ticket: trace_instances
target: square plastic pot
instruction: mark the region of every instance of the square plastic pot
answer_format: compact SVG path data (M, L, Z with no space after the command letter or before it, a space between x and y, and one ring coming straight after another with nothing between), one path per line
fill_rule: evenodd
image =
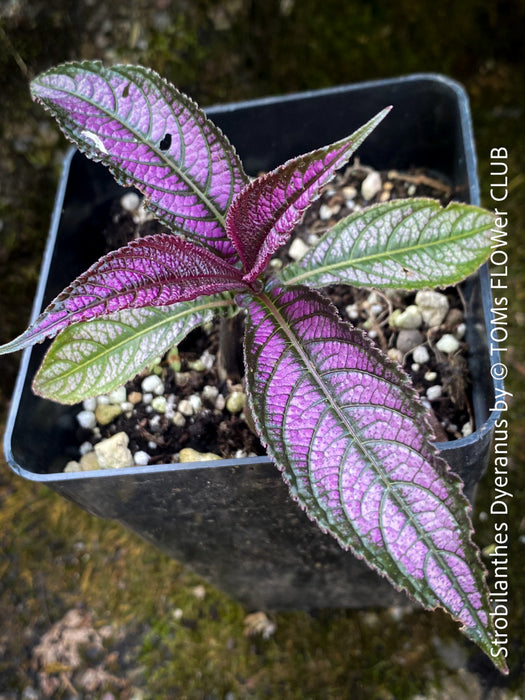
M291 499L276 467L265 457L72 473L60 472L68 460L77 457L75 410L34 396L29 385L46 349L40 345L24 353L7 424L4 446L8 462L20 477L43 483L97 517L114 518L249 607L271 609L388 605L401 599L388 583L318 530ZM249 174L267 170L293 156L346 136L386 105L392 104L395 109L359 150L360 161L379 169L421 166L449 179L457 199L479 204L475 154L467 95L458 84L437 75L415 75L401 78L221 106L207 111L234 143ZM58 192L32 318L65 286L100 256L102 241L99 231L113 199L122 192L105 169L72 150L66 158ZM496 386L491 377L491 358L487 345L491 303L487 269L483 269L462 286L468 309L467 326L475 432L466 438L438 445L444 457L463 479L470 498L487 464L496 412L492 411Z

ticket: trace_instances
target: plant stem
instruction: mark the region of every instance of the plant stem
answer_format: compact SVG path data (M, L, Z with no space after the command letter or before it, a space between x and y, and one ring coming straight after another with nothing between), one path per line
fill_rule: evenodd
M229 378L232 382L236 383L240 382L244 372L242 345L242 339L244 324L244 318L240 313L233 317L221 319L219 333L219 349L217 363L219 378L223 381Z

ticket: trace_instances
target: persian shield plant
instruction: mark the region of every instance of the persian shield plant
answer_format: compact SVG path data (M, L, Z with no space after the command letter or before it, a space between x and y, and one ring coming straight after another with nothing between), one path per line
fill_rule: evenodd
M171 232L144 237L104 256L69 285L18 338L0 348L3 354L56 336L33 383L36 393L69 404L111 390L136 374L198 326L216 316L245 314L244 354L246 391L256 430L295 499L320 528L428 609L441 607L462 624L462 631L491 657L500 670L507 672L503 657L490 655L494 635L485 571L471 535L470 507L458 478L438 454L426 413L407 375L372 343L365 333L342 320L321 289L330 284L414 289L454 284L475 271L489 256L492 215L474 206L454 202L443 208L434 200L418 198L384 203L346 217L326 233L305 257L276 273L269 272L268 261L286 241L322 188L387 114L388 107L351 135L335 143L293 159L250 182L232 145L194 102L150 70L137 66L104 67L100 62L67 63L38 76L31 84L32 96L54 115L65 134L88 156L107 165L119 183L142 191L145 205Z

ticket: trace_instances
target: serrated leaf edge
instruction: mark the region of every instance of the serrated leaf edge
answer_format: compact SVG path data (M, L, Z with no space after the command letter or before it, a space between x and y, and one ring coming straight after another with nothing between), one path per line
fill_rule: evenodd
M397 264L396 256L418 250L419 246L414 245L402 248L398 248L391 252L387 250L357 258L350 257L337 263L323 265L316 268L299 272L290 276L295 270L299 271L308 263L310 256L315 255L315 246L298 262L291 263L283 269L281 276L282 282L288 286L302 284L315 286L317 284L309 279L323 273L331 273L335 270L351 267L367 271L362 265L377 259L391 259ZM451 202L444 208L438 200L426 198L413 198L409 200L404 199L393 200L391 210L415 203L422 203L434 209L433 219L436 214L455 208L460 205L466 210L457 218L456 223L466 216L476 211L485 215L489 213L475 206L457 202ZM464 234L433 241L424 245L425 250L440 245L452 243L483 232L488 229L488 224L470 230ZM378 214L371 218L353 243L352 250L369 227L382 216L381 208L385 209L385 203L378 203L368 207L365 213ZM320 242L328 235L337 233L347 225L363 216L363 212L355 212L342 219L324 234ZM443 288L461 280L465 277L462 273L453 279L448 279L441 284L432 282L432 288ZM405 284L408 280L395 280L390 284L382 282L380 287L408 288ZM420 208L418 208L397 225L389 236L394 237L396 229L407 221L416 216ZM356 287L375 286L362 283L357 280L352 279L351 284ZM487 251L482 260L487 260L490 253L489 238L487 235ZM431 220L421 230L421 235L430 224ZM340 283L346 283L343 278Z
M233 307L233 300L224 299L199 303L195 307L181 311L174 311L173 315L163 319L137 332L133 337L129 337L108 347L97 356L97 361L106 356L110 356L120 347L136 341L156 329L174 322L179 318L206 310L225 310ZM55 400L52 393L46 393L39 383L41 372L48 357L53 352L53 345L51 345L46 354L32 382L32 389L35 394L44 398ZM60 341L60 337L66 332L74 332L75 327L82 326L92 323L105 322L117 322L116 317L120 312L110 314L88 321L73 324L59 333L54 342ZM90 365L89 359L76 364L69 370L60 375L61 379L66 379ZM133 376L149 365L150 360L148 359L134 368L129 378ZM77 404L79 399L67 400L61 397L60 402L69 405ZM170 307L150 307L155 312L160 312ZM44 385L48 385L52 380L47 380ZM141 307L146 310L149 307ZM193 329L189 328L188 333ZM183 335L178 342L185 336Z
M60 64L61 69L75 68L90 72L100 78L101 74L96 72L95 68L117 72L132 69L136 70L154 81L156 87L174 91L181 99L182 103L200 115L221 140L224 147L231 149L231 154L236 160L245 185L249 181L236 150L222 130L212 122L206 114L191 97L180 91L168 81L151 68L123 64L116 64L108 68L99 60L93 61L71 61ZM215 205L186 175L155 143L147 141L147 145L167 168L174 170L210 211L226 233L225 223L227 208L224 214L218 211ZM90 152L86 149L83 153L92 160L104 163L108 168L118 183L124 186L130 186L129 176L112 163L112 157L104 153ZM67 113L48 104L46 98L40 97L33 89L33 85L38 85L41 78L57 75L56 69L51 69L39 75L31 82L31 95L52 117L60 113L65 122L72 122ZM144 142L144 136L135 130L112 112L85 96L59 88L64 93L85 101L94 106L110 118L123 124L129 132L133 133L138 141ZM149 203L147 195L144 203L171 231L179 231L170 221L165 219L157 207ZM63 133L68 140L78 147L78 140L60 125ZM141 191L140 183L132 182L133 186ZM206 244L206 238L196 237L200 241ZM191 235L187 231L184 235ZM235 192L230 205L235 197Z
M255 409L253 396L247 381L246 390L248 403L256 429L263 445L283 476L284 481L288 484L290 495L311 521L316 523L324 533L329 532L338 542L343 549L350 551L359 559L364 561L391 584L396 590L404 593L430 611L441 608L455 621L459 623L462 631L468 630L467 638L478 642L480 647L488 654L488 643L494 643L489 631L490 619L487 608L490 604L487 593L486 582L487 570L481 558L479 549L472 538L474 532L470 517L472 507L464 495L462 480L439 454L439 450L430 442L430 447L437 462L443 470L442 478L446 476L449 486L456 491L461 509L470 524L469 530L464 533L465 543L470 546L473 560L477 564L484 588L480 593L486 604L482 609L487 612L489 622L486 627L479 618L478 613L471 605L467 597L468 606L472 619L478 621L480 627L470 628L440 602L433 605L424 605L404 586L395 582L388 573L373 564L373 557L369 560L350 545L346 546L341 543L334 532L319 525L317 520L300 500L300 496L289 477L294 471L286 468L281 462L279 453L275 451L264 435L261 422ZM368 336L365 331L353 327L342 319L338 321L358 332L365 340L369 348L377 352L377 348ZM426 413L417 393L407 377L405 385L415 396L416 401ZM385 355L386 365L398 371L398 365ZM272 299L264 295L258 295L259 300L263 298L279 312ZM311 364L300 347L300 355L307 365ZM296 349L298 345L290 335L289 344ZM448 571L450 567L443 561L440 565L443 571ZM498 667L505 673L508 672L505 664ZM248 372L248 359L245 351L245 365ZM288 336L286 322L281 324ZM486 635L479 634L479 629L485 630ZM335 306L330 302L330 304L336 312ZM434 599L439 597L433 592ZM425 421L428 427L428 421L425 415Z

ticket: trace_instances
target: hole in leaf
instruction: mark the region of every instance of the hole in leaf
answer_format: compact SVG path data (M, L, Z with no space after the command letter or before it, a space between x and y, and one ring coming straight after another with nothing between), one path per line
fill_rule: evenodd
M166 151L170 148L172 140L172 138L171 134L167 133L166 133L159 145L159 146L162 151Z
M127 98L129 96L130 88L130 83L128 83L124 86L123 90L122 95L123 98Z

